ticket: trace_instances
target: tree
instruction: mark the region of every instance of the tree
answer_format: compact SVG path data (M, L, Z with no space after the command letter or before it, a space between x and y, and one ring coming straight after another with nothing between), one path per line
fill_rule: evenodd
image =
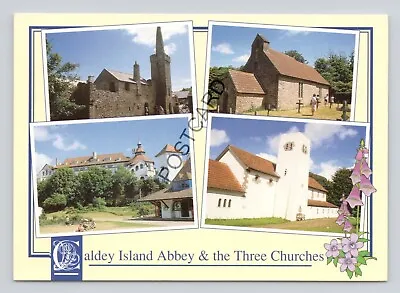
M209 81L210 83L215 80L223 81L228 75L229 68L230 69L237 70L241 70L240 68L236 68L232 66L226 66L224 67L210 67L209 74Z
M38 192L38 203L40 207L43 204L45 200L49 198L55 194L59 194L65 196L68 204L75 201L76 194L76 188L77 186L76 181L76 177L72 169L68 168L61 168L56 170L54 174L47 179L39 183L37 188Z
M79 110L83 109L84 106L75 104L70 98L73 88L73 82L77 80L78 76L74 72L80 65L68 62L63 63L62 58L60 55L52 51L52 45L47 39L46 41L48 83L49 94L50 114L51 120L65 120L73 118Z
M125 201L126 197L133 198L134 194L138 191L137 180L134 174L130 172L125 168L121 166L117 170L112 176L112 183L111 194L112 202L113 206L117 206Z
M343 195L347 196L351 191L353 186L352 181L350 177L352 171L348 169L344 168L337 170L333 176L331 182L328 187L327 201L332 203L338 206L340 206L340 201Z
M292 57L299 62L307 64L308 62L301 53L300 53L296 50L287 50L289 51L285 51L284 53L289 56Z
M141 191L141 195L142 197L160 190L160 186L155 179L151 178L146 178L148 179L141 180L139 184L140 189Z
M320 58L316 60L314 66L317 71L328 81L335 92L342 93L351 93L352 89L354 57L354 51L349 57L342 55L331 54L326 58Z
M78 183L79 197L76 201L84 206L93 203L94 198L100 197L105 198L106 202L111 197L112 177L112 172L108 169L96 167L90 167L87 171L81 172L77 175L78 179Z
M59 211L64 209L66 207L67 203L67 198L65 195L57 193L55 193L50 197L43 201L43 209L44 209L46 213Z

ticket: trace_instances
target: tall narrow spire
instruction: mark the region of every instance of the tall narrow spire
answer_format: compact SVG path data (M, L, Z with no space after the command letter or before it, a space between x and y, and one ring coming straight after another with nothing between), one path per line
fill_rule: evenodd
M156 54L165 54L163 38L162 36L161 27L157 27L156 38Z

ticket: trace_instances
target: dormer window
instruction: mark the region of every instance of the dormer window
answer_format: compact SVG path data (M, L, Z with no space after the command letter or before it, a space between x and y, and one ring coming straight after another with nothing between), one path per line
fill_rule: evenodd
M308 152L308 147L305 145L303 145L302 150L304 154L307 154Z
M284 146L284 150L286 151L290 151L293 150L294 144L294 142L287 142Z

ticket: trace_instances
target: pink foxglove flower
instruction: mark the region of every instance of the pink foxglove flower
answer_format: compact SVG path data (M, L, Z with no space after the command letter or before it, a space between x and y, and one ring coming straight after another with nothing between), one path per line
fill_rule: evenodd
M343 252L348 253L350 253L352 256L357 257L358 255L358 250L364 246L364 243L362 242L358 242L358 235L354 233L352 233L349 238L343 238L342 240L342 244Z
M350 232L353 227L352 225L348 219L346 219L344 223L344 225L343 230L347 232Z
M366 196L370 196L373 193L377 191L374 186L373 186L368 178L363 175L361 177L360 185L360 189Z
M361 199L360 192L359 188L355 185L346 200L346 202L351 206L349 207L354 208L357 206L363 206L363 203Z
M366 176L368 179L372 173L371 169L369 168L368 164L364 158L361 162L361 174Z
M340 208L339 208L338 212L341 216L342 213L344 216L347 216L351 214L349 209L349 205L347 201L345 199L341 204Z
M340 214L337 219L336 222L339 226L343 225L347 219L347 218L344 214Z
M351 175L350 177L352 181L353 185L354 185L360 182L361 178L361 164L360 162L356 162Z
M342 245L338 243L339 242L335 239L332 239L330 243L331 244L325 243L324 246L327 251L326 254L327 257L337 257L339 254L339 250L342 249Z
M355 265L357 262L356 258L353 258L351 254L350 253L346 253L344 258L339 258L338 262L341 264L340 271L343 272L347 270L345 269L348 269L353 272L355 269Z

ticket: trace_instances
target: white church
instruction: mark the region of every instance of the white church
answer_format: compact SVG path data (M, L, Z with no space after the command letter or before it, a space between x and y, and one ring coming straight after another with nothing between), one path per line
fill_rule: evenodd
M326 200L327 192L325 188L309 175L309 168L311 144L309 139L301 132L281 134L276 164L232 145L228 145L215 160L209 160L206 206L206 219L228 219L274 217L284 218L291 221L321 218L332 218L337 217L338 207Z

